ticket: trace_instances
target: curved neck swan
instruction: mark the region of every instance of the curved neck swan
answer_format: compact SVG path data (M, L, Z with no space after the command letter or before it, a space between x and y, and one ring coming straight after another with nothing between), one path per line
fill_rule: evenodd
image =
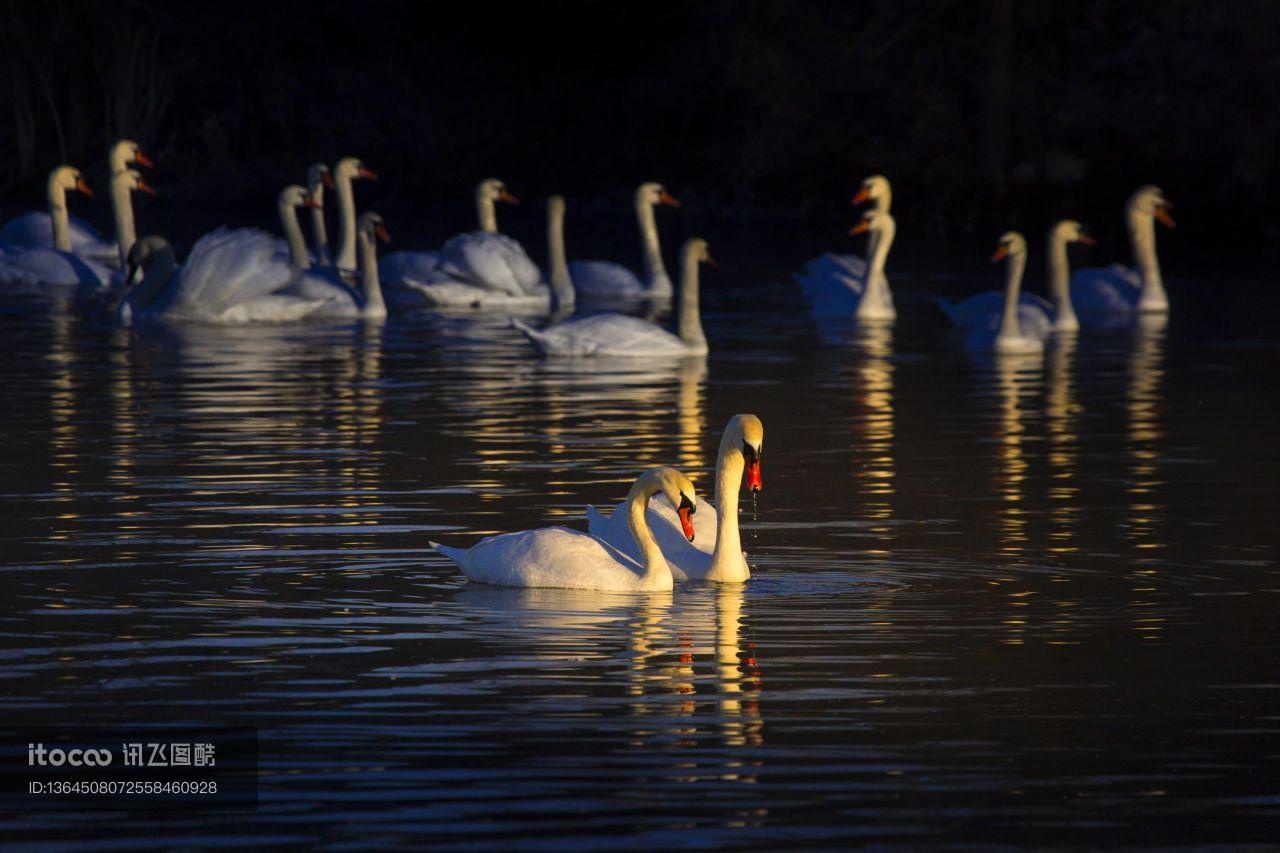
M135 242L126 258L126 285L131 284L140 268L143 274L141 280L133 284L123 297L117 310L118 320L124 325L130 325L134 315L152 304L165 290L177 267L174 251L164 238L152 235Z
M733 417L725 430L720 444L717 461L715 495L717 518L717 538L706 579L724 582L743 582L751 575L742 550L738 521L738 498L744 471L751 464L747 479L748 488L758 491L761 486L759 464L763 438L763 427L758 417L750 414L740 414Z
M386 317L387 311L381 288L377 260L377 240L390 243L390 236L380 216L373 212L365 212L360 218L358 230L359 256L362 292L361 316L367 319L380 319Z
M46 184L47 199L51 222L55 249L69 253L72 248L66 195L69 191L76 190L91 198L93 194L83 176L76 168L66 165L61 165L51 171Z
M683 246L681 255L682 271L678 326L679 338L693 350L707 351L707 344L700 318L699 295L699 263L705 261L713 264L706 241L700 238L690 238Z
M547 224L549 280L553 302L552 311L573 305L575 301L575 294L568 268L563 232L566 203L563 196L555 195L549 198L547 204Z
M649 526L646 515L650 498L660 492L665 493L677 510L686 536L691 542L694 537L692 517L697 501L691 483L675 469L662 467L649 470L636 480L626 499L627 519L628 527L638 546L642 559L641 585L646 587L652 585L656 587L670 583L671 570Z

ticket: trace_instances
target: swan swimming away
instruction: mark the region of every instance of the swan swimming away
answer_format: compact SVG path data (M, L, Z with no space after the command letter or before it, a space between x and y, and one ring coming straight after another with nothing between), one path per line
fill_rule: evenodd
M762 489L761 466L763 427L759 418L751 414L737 414L730 419L722 436L716 466L715 507L703 500L697 502L697 513L705 532L708 518L714 521L715 535L702 535L692 543L684 538L675 506L660 497L650 502L646 519L677 581L698 580L738 583L749 579L750 572L742 551L738 522L738 498L744 472L748 489L756 493ZM634 559L640 559L639 546L630 531L626 503L622 502L607 519L591 505L586 508L589 532L607 542Z
M574 318L537 330L513 318L512 325L524 333L545 355L576 357L622 357L635 358L661 356L705 355L708 349L700 318L698 267L700 262L713 263L705 239L693 238L686 242L682 250L682 274L677 336L648 320L616 313L600 314Z
M1082 313L1140 314L1168 312L1169 308L1156 253L1155 221L1172 230L1175 224L1169 212L1173 206L1158 187L1146 185L1136 190L1126 204L1125 217L1136 269L1114 264L1104 269L1089 268L1078 270L1070 279L1070 295L1076 309Z
M692 482L674 468L660 467L645 472L635 482L625 502L625 512L631 534L638 543L644 562L638 562L598 537L562 526L490 536L468 549L450 547L431 542L432 547L458 564L466 578L474 582L513 587L544 587L621 592L670 591L673 587L673 574L646 520L646 510L653 495L662 494L676 509L684 536L691 542L695 540L693 520L698 501Z
M614 262L598 260L577 260L567 266L575 288L585 301L663 299L671 297L673 289L663 261L656 223L655 210L657 205L677 207L681 204L658 182L645 182L638 187L633 197L633 206L640 235L644 276L643 280L627 267Z
M295 280L296 270L276 255L275 241L268 233L251 229L229 230L221 227L199 239L184 263L178 267L172 247L162 237L151 235L136 241L127 258L127 281L132 284L117 307L117 321L127 327L144 320L156 319L227 324L294 321L312 314L325 305L325 299L312 299L278 292Z
M113 194L113 212L118 238L117 242L106 239L89 224L75 217L68 217L61 189L55 191L52 173L48 186L48 212L33 211L15 218L0 228L0 244L7 247L48 248L69 252L108 266L123 267L125 255L134 240L132 208L122 217ZM108 155L110 179L135 164L154 170L154 164L135 141L123 139L113 144ZM122 233L122 220L128 226L128 234ZM60 220L63 239L59 238ZM129 244L120 246L126 239Z
M1072 241L1091 245L1096 243L1080 223L1074 220L1061 220L1050 229L1047 239L1048 278L1052 303L1035 294L1020 292L1018 299L1019 322L1023 328L1038 332L1043 328L1047 318L1052 318L1046 331L1059 332L1078 331L1079 323L1073 307L1068 286L1069 268L1066 245ZM955 327L966 330L996 327L1004 313L1005 292L992 290L977 294L955 304L942 299L935 300Z
M1018 232L1011 231L1002 234L990 262L995 263L1006 259L1006 279L1000 315L993 322L973 328L965 340L965 348L972 352L993 352L999 354L1039 354L1044 350L1043 339L1049 332L1050 319L1046 309L1039 307L1033 308L1019 304L1019 292L1026 261L1027 248L1025 238Z
M438 252L396 252L383 259L381 273L390 286L394 286L397 304L424 304L439 307L495 308L545 310L550 302L550 295L539 270L519 243L510 237L497 232L496 203L519 204L518 200L499 179L490 178L480 182L476 189L475 197L480 230L453 236Z
M873 208L864 213L860 221L850 229L850 236L868 232L868 262L858 274L836 256L824 255L807 265L795 278L812 301L814 314L821 317L852 317L861 321L886 322L894 320L896 316L892 295L884 271L885 263L896 232L896 224L891 214Z

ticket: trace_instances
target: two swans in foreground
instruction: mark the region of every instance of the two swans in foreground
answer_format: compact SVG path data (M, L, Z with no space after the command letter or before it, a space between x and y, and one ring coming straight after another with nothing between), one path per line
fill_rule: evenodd
M661 466L645 472L635 482L624 504L629 530L637 543L642 562L636 561L597 536L561 527L545 528L487 537L468 549L454 548L431 542L433 549L455 561L469 580L488 584L516 587L545 587L622 592L668 591L673 588L673 573L646 520L646 511L652 497L661 493L676 510L685 539L694 541L693 517L698 504L693 484L676 469Z
M103 257L102 245L81 243L84 254L75 252L76 240L67 208L67 194L76 191L93 196L80 170L64 165L53 169L47 182L47 192L50 211L42 220L51 227L52 245L6 245L0 248L0 287L7 291L24 290L40 293L43 286L96 289L110 284L119 277L107 263L94 257ZM138 172L127 168L115 173L111 180L111 197L120 241L133 239L132 190L155 193ZM12 222L30 224L36 232L40 222L32 218L36 214L29 214ZM107 246L109 260L114 258L115 247Z
M1048 233L1047 244L1049 290L1052 304L1036 294L1020 293L1017 299L1019 324L1023 330L1042 339L1048 332L1072 332L1078 330L1079 324L1068 287L1069 267L1067 252L1068 244L1073 242L1091 245L1096 243L1077 220L1061 220ZM993 329L1001 322L1007 295L1004 291L987 291L967 298L956 304L940 299L935 302L957 328L966 330ZM1020 251L1016 245L1010 247L1010 255L1026 252L1024 240ZM1008 268L1013 271L1014 260Z
M761 465L763 427L759 418L751 414L739 414L730 419L721 438L716 469L715 507L701 499L695 506L705 534L692 543L684 538L676 506L660 497L650 502L646 519L677 580L706 580L724 582L746 582L751 575L742 550L738 521L739 490L745 473L747 488L754 492L762 490ZM636 560L641 556L638 543L631 533L627 506L624 501L607 518L590 505L586 509L589 532ZM715 534L705 535L708 517L714 521Z
M701 262L713 263L705 239L693 238L686 242L682 250L682 273L677 335L646 319L615 313L600 314L574 318L537 330L513 318L513 326L523 332L545 355L577 357L635 357L705 355L708 349L700 318L698 268Z
M162 237L148 236L135 243L128 256L128 281L133 282L117 309L118 321L125 326L152 319L229 324L294 321L310 317L352 316L348 307L359 299L327 279L313 278L305 282L297 269L277 255L275 242L269 234L252 229L218 229L197 241L186 261L178 267L173 249ZM366 271L364 305L381 303L377 285L375 240L383 222L376 213L362 215L359 232L362 262Z
M1091 268L1078 270L1070 279L1071 299L1081 313L1142 314L1167 313L1169 308L1156 254L1155 221L1171 229L1175 224L1169 212L1173 206L1157 186L1145 185L1137 189L1127 202L1125 210L1126 222L1136 269L1114 264L1104 269Z
M381 273L401 304L426 304L439 307L496 308L545 310L550 301L549 291L542 281L541 273L517 240L497 232L496 203L518 204L518 199L509 192L502 181L490 178L481 182L476 188L476 203L480 230L459 235L446 242L439 252L396 252L382 259Z

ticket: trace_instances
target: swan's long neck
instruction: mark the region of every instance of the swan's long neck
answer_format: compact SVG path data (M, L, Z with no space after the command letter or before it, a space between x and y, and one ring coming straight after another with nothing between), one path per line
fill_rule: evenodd
M136 240L136 235L131 196L132 188L132 176L127 169L113 175L111 183L111 201L116 230L119 259L122 267L126 264L128 252Z
M317 206L310 209L312 238L317 262L322 265L327 265L329 258L329 248L323 207L324 193L324 185L322 181L317 181L309 190L309 194L314 200Z
M699 258L696 252L686 251L682 260L682 273L679 312L679 337L688 346L705 350L707 345L700 318L699 293Z
M575 294L569 272L564 241L564 207L560 205L552 205L548 210L548 256L550 267L550 284L553 301L552 310L571 305L575 302Z
M707 580L727 582L742 582L750 576L742 551L738 521L738 507L740 487L745 466L741 448L738 444L740 437L727 430L721 441L716 472L717 539Z
M640 550L644 570L641 581L654 583L664 575L670 575L670 569L649 527L646 517L646 511L650 498L655 491L652 486L646 487L642 481L638 481L631 490L627 499L628 527Z
M493 199L486 193L477 190L476 199L477 213L480 230L489 233L497 233L496 207Z
M71 251L71 244L69 226L69 217L66 199L66 192L56 181L51 174L47 186L47 197L53 232L54 246L59 251L67 252Z
M307 252L306 245L298 220L296 206L282 198L278 203L278 212L282 228L288 244L292 264L300 269L306 269L310 264L310 259Z
M874 199L873 203L876 211L880 213L889 213L892 199L892 193L890 189L886 187L884 191L881 195Z
M359 245L363 298L360 315L369 319L378 319L386 317L387 311L381 288L377 260L376 240L374 236L363 232L359 236Z
M118 310L121 321L126 325L130 323L136 314L155 302L164 291L175 272L176 261L173 249L167 245L157 251L145 270L142 280L125 295Z
M1073 331L1079 329L1079 323L1070 298L1069 285L1069 267L1066 238L1055 231L1051 232L1048 241L1048 271L1049 287L1054 309L1054 316L1052 328L1056 331Z
M999 337L1021 337L1021 329L1018 317L1020 287L1025 267L1026 259L1025 252L1020 251L1009 255L1006 265L1006 275L1003 310L1000 325L997 333Z
M635 211L640 233L642 248L642 260L646 286L657 295L668 295L671 291L671 283L662 258L654 208L646 199L638 195L635 201Z
M1138 310L1167 310L1167 296L1164 289L1156 251L1155 222L1152 214L1134 210L1127 213L1128 227L1135 264L1141 277L1142 287L1138 305Z
M339 250L336 264L341 270L350 271L356 269L356 221L354 195L351 176L339 171L335 178L338 197L339 227Z
M869 260L866 276L866 289L862 300L869 305L876 304L876 298L883 300L888 289L887 279L884 271L888 254L896 233L896 225L891 217L886 216L881 218L880 224L872 233L868 256Z

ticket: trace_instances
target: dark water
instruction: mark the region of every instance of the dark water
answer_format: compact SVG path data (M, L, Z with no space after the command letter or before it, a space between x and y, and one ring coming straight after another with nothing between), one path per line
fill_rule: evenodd
M105 723L136 719L259 726L261 734L260 808L253 815L149 814L142 825L88 809L8 814L4 835L29 842L207 845L230 833L254 844L435 845L445 848L815 847L829 844L1190 845L1280 842L1280 572L1276 564L1278 336L1259 312L1216 310L1216 293L1270 284L1174 281L1175 313L1168 328L1085 335L1037 360L966 359L919 293L943 284L898 285L902 320L894 330L820 329L796 307L784 277L731 270L708 282L710 358L682 364L568 366L538 360L501 318L396 317L384 327L114 329L95 305L10 307L0 318L4 411L0 457L4 609L0 625L3 722ZM619 501L637 470L659 463L680 465L709 496L719 429L735 411L757 412L766 424L764 493L743 510L754 578L745 587L696 585L646 597L474 588L425 544L553 523L582 524L582 505Z

